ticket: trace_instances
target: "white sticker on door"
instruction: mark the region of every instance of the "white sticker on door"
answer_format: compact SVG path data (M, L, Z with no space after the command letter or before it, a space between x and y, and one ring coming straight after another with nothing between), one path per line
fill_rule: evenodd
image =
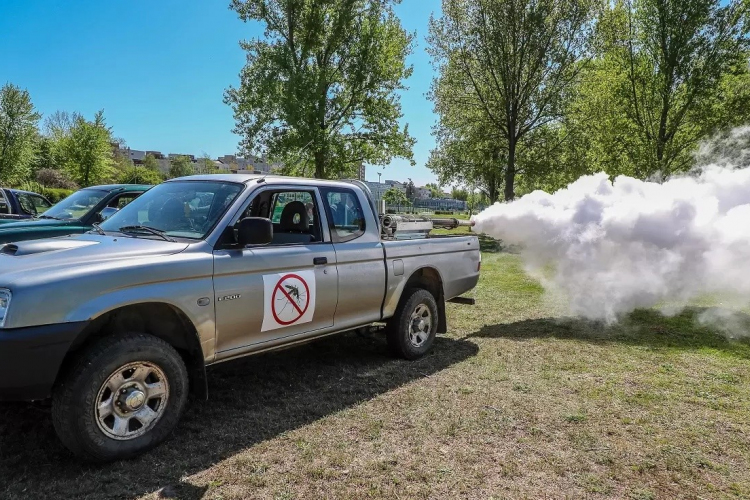
M263 275L264 287L264 313L261 331L267 331L306 323L312 321L315 309L315 296L316 288L314 271L294 271L286 273Z

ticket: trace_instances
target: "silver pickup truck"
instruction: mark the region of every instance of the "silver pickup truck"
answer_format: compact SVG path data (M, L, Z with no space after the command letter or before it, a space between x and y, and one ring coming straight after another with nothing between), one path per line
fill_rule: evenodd
M416 360L429 350L437 333L446 332L445 303L472 289L478 281L480 264L479 242L474 235L399 240L384 230L368 190L362 183L238 175L210 175L176 179L152 188L87 234L0 245L0 400L52 399L52 418L58 436L71 451L87 460L104 461L132 457L160 443L173 431L186 405L189 391L207 398L206 366L294 344L332 334L383 323L389 347L396 356Z

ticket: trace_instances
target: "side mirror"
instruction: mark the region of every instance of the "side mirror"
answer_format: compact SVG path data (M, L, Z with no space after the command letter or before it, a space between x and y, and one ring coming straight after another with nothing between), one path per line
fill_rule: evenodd
M237 242L240 247L268 245L273 241L273 225L270 219L258 217L248 217L239 221L235 226Z
M102 211L97 214L97 222L102 222L106 220L119 211L119 209L114 207L105 207Z

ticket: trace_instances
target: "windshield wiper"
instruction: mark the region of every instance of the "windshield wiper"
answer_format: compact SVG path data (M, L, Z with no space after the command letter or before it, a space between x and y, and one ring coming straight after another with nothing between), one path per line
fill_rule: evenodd
M147 226L141 225L133 225L129 226L124 226L119 228L118 231L125 233L131 233L146 232L160 237L166 241L172 242L176 241L161 230Z
M98 223L93 223L92 226L95 231L99 234L102 235L106 235L105 231L102 229Z
M40 215L36 218L41 219L46 219L59 220L63 220L57 217L46 215Z

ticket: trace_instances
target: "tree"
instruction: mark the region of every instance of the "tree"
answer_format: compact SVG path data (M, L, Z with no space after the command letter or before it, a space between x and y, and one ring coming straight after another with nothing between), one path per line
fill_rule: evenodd
M34 159L35 147L35 141L38 135L38 123L41 117L35 110L28 92L9 83L0 88L0 183L17 183L24 180L28 177L31 165Z
M191 161L189 157L185 156L178 156L170 160L169 178L174 178L188 176L194 174L194 169Z
M407 206L411 204L405 193L401 190L392 187L387 190L383 195L383 200L387 203L385 204L393 206L395 205L399 207L403 205Z
M147 153L144 157L143 162L143 166L144 168L153 172L158 172L159 168L159 164L155 156L151 153Z
M133 166L123 171L122 171L117 181L124 184L138 184L153 185L161 183L163 179L157 171L147 168L137 166Z
M424 186L429 190L430 194L430 197L435 199L442 198L443 194L443 193L439 186L435 183L429 183Z
M62 136L58 145L62 163L72 179L80 186L85 187L101 182L110 175L113 165L113 154L111 144L111 130L107 127L102 111L98 111L95 116L93 121L88 121L81 115L74 115L71 126L67 134Z
M217 173L218 170L214 162L208 154L203 154L197 161L195 167L195 174L212 174Z
M403 30L391 7L401 0L233 0L231 6L243 21L259 21L265 25L264 39L240 42L249 61L240 74L240 87L226 90L224 101L232 107L236 122L235 132L243 137L240 146L244 153L270 157L285 162L285 173L309 175L310 169L316 178L353 177L362 162L377 165L387 164L395 157L407 158L413 163L412 148L415 141L398 122L402 115L398 91L405 88L402 82L411 75L412 68L405 64L405 58L412 51L412 37Z
M593 2L586 0L443 0L443 18L430 20L429 50L438 69L437 88L432 94L437 109L461 110L468 115L480 115L489 128L483 134L482 144L491 143L494 136L502 139L504 154L491 150L475 152L474 156L482 170L496 170L494 162L504 156L505 171L475 175L490 185L502 177L506 201L513 199L519 147L527 136L538 128L559 118L561 105L565 92L575 81L582 66L579 62L587 57L592 26ZM465 141L449 141L453 146L466 145Z
M469 193L466 189L454 187L452 190L451 197L453 199L463 201L467 201L469 197Z
M406 192L405 194L408 200L412 200L417 197L416 196L416 187L414 183L410 178L409 181L406 186Z
M615 89L629 127L636 133L630 136L638 141L631 149L637 175L643 177L658 174L663 178L674 172L688 169L693 163L693 152L699 140L712 132L716 126L727 126L715 121L715 107L721 103L723 96L719 91L723 80L732 72L747 72L748 45L747 2L740 0L683 0L676 2L661 0L628 0L616 4L607 14L609 19L611 51L620 71L611 78L618 84ZM741 115L748 117L746 109Z

